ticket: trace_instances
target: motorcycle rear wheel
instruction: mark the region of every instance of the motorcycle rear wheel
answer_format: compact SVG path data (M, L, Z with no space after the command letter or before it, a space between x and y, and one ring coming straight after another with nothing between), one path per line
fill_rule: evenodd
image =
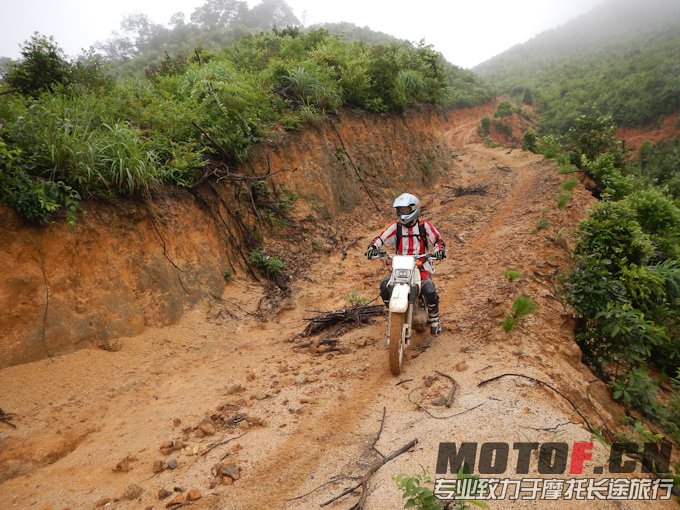
M405 313L390 313L390 321L389 342L388 346L389 354L389 365L391 373L396 376L400 375L402 370L404 357L405 343L404 335Z

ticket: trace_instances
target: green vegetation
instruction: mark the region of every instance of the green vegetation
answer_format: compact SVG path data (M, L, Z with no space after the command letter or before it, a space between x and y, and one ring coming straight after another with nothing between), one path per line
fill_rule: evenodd
M475 71L492 80L503 90L522 100L530 99L539 103L541 118L541 133L563 134L567 132L580 114L610 114L618 126L638 126L647 122L656 122L662 115L676 111L680 106L680 69L677 57L680 52L680 4L671 0L651 0L647 2L623 2L610 0L598 6L591 12L567 23L558 29L545 32L526 43L515 47L476 67Z
M356 289L352 289L352 291L347 295L342 298L352 306L357 306L364 305L369 302L369 299L362 295L357 292Z
M501 324L503 329L506 333L511 331L517 323L520 318L534 312L539 307L530 297L523 295L516 298L513 302L511 314L507 314Z
M649 182L651 182L663 189L671 197L675 199L680 199L680 139L662 141L655 145L648 142L644 144L640 147L638 159L632 163L629 167L630 172Z
M577 186L579 181L575 177L571 177L571 178L565 181L560 185L560 189L565 191L567 192L571 192Z
M502 274L507 280L512 282L513 281L522 277L523 276L522 272L517 270L508 268L509 269L504 270Z
M419 475L396 475L395 480L398 488L402 490L404 499L406 500L404 508L413 508L421 510L441 510L444 506L435 496L432 490L428 486L434 483L432 477L423 470L423 473Z
M280 258L276 256L267 254L264 249L260 248L253 251L248 258L248 260L261 274L270 279L273 279L281 273L285 268L285 262Z
M539 153L537 145L538 138L534 130L529 130L524 133L522 140L522 149L528 151L535 153Z
M498 104L494 114L494 118L504 118L510 116L515 113L515 109L509 101L502 101Z
M373 46L360 41L349 42L322 29L304 31L295 27L230 38L244 25L253 29L297 23L282 0L266 0L249 11L245 2L208 2L193 13L190 24L175 16L172 30L153 25L142 15L133 15L124 21L125 34L107 44L107 75L100 58L91 53L69 62L54 40L35 34L22 48L22 59L7 64L0 96L0 201L15 208L26 220L42 223L61 208L72 222L80 198L148 195L163 184L190 187L204 176L246 159L256 144L279 137L281 129L298 129L306 123L317 123L343 106L378 112L404 112L407 108L425 104L444 106L471 104L490 99L491 89L470 73L449 64L431 46L397 42ZM214 37L212 46L186 46L203 38ZM153 62L154 51L165 40L163 56ZM144 60L144 75L127 72ZM281 220L281 215L271 218L271 211L263 213L266 220ZM182 34L188 36L183 44L173 45ZM171 54L182 47L186 52Z
M562 191L558 194L557 199L557 207L558 209L562 209L566 207L571 199L572 198L572 194L567 192Z
M540 231L548 228L549 224L549 220L545 217L545 212L544 215L540 218L539 219L536 225L529 233L536 234Z
M648 145L641 150L641 160L627 165L621 156L620 145L614 137L609 118L583 119L594 131L592 136L572 136L565 147L571 161L580 160L580 166L599 184L602 201L580 225L575 253L578 264L565 281L566 297L580 320L578 339L586 361L613 387L613 397L639 410L662 426L671 437L680 441L680 289L680 207L666 186L658 186L658 180L649 177L658 174L653 162L665 162L670 152L666 143L658 149ZM670 394L663 397L659 395L660 380L669 382ZM663 178L673 179L673 172Z
M417 475L396 475L395 480L398 487L403 493L403 499L405 499L404 508L407 509L412 508L420 510L441 510L445 508L453 510L462 510L469 509L471 505L481 508L489 508L485 502L472 499L458 500L447 501L446 505L435 496L433 490L429 487L434 485L434 481L424 468L422 468L422 473ZM467 466L464 463L456 477L460 479L467 478L479 480L478 485L471 485L471 490L482 490L486 481L480 480L478 475L465 474L464 470Z
M483 117L480 122L480 124L478 127L477 131L480 137L485 138L489 136L490 132L491 123L491 119L488 117Z

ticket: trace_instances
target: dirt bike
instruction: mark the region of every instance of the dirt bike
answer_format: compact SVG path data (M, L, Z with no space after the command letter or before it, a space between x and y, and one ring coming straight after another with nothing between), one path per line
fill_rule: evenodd
M391 255L381 250L376 256L386 258L386 264L392 266L392 272L389 284L391 289L387 327L387 339L390 371L394 375L398 375L402 372L405 352L410 342L412 328L419 332L423 332L427 324L428 315L426 303L420 292L421 288L421 280L420 269L424 263L434 258L431 254L415 255ZM430 272L435 272L433 267Z

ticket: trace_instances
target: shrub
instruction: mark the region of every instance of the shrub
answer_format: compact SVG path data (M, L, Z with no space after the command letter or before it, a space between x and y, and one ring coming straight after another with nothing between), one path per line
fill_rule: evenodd
M633 183L631 179L623 175L616 161L616 155L609 153L598 154L592 161L585 156L582 156L581 165L591 177L595 179L604 190L603 196L610 199L619 200L631 193L633 189Z
M45 95L33 105L30 116L22 123L17 123L11 133L16 145L21 148L22 157L18 164L28 173L38 176L48 175L51 181L59 181L85 195L106 196L118 194L129 196L145 192L159 183L159 162L147 139L143 137L141 131L122 121L110 121L106 106L99 104L96 93L82 95L62 94Z
M601 154L606 153L616 156L617 163L621 164L621 143L616 137L616 127L611 117L594 114L581 114L575 119L574 124L567 132L565 138L566 146L570 154L572 163L577 165L581 163L583 156L588 160L593 160Z
M26 40L21 49L21 59L16 62L11 62L6 70L5 80L12 88L25 95L29 95L37 98L42 92L55 90L58 85L66 84L70 81L71 66L67 60L63 51L57 44L53 37L47 38L36 31L27 42Z
M404 508L415 508L421 510L441 510L444 506L436 497L431 489L426 485L431 485L435 482L431 478L423 469L423 473L419 475L396 475L395 480L398 488L402 490L404 499L406 500Z
M215 147L215 143L209 142L214 153L226 152L223 156L237 161L245 158L254 144L266 135L269 122L275 118L272 102L265 91L260 87L257 77L249 73L239 72L231 63L224 61L213 61L200 67L190 69L183 77L178 93L182 96L191 100L196 110L195 115L199 120L200 127L220 146Z
M18 171L13 174L7 175L0 172L0 201L16 209L17 213L27 221L39 224L45 224L51 214L62 208L65 208L67 223L74 225L79 208L80 195L74 190L60 181L55 182L43 179L32 178L23 171Z
M121 78L114 82L104 76L101 60L89 52L70 64L54 41L36 34L24 47L24 59L8 68L8 76L17 89L32 97L9 93L0 100L1 136L8 151L16 151L14 165L26 173L12 177L12 197L22 189L34 196L54 197L57 189L40 181L47 179L66 186L81 196L135 195L164 182L189 187L202 176L207 166L231 165L247 157L254 145L270 138L279 128L296 129L306 123L316 123L328 111L336 111L342 104L378 111L398 111L421 102L476 104L491 97L492 89L473 74L446 63L429 45L404 43L377 46L343 40L320 29L305 33L293 28L244 37L219 54L199 48L188 58L180 52L133 57L126 69L116 68L119 75L136 68L148 68L147 79ZM129 56L153 45L148 40L158 34L139 34L137 40L115 50ZM282 203L273 214L280 215Z
M258 271L269 279L273 278L280 274L285 268L285 262L277 256L268 255L265 250L260 248L253 251L249 256L248 261L255 266Z
M627 302L626 288L623 283L611 274L611 264L598 258L584 257L568 276L565 282L565 296L568 302L574 309L577 317L586 318L593 318L600 312L613 305L621 305Z
M489 117L483 117L480 122L480 124L478 128L478 134L483 138L488 137L490 132L491 120Z
M561 142L560 138L554 135L548 135L539 137L536 144L537 152L544 155L544 157L549 158L555 158L559 154L562 149Z
M634 212L638 222L651 239L660 252L659 259L672 258L680 259L680 208L660 191L656 189L637 190L622 201Z
M606 340L604 343L600 337L592 339L599 344L593 349L601 361L612 360L620 362L627 366L637 366L650 358L653 346L660 346L668 341L668 337L663 327L646 318L643 312L634 308L628 302L621 305L612 305L594 315L597 328Z
M536 134L533 130L529 130L524 133L522 141L522 149L534 153L538 153L538 148L537 144L538 142L538 138Z
M642 229L636 219L635 213L625 204L618 202L602 202L579 227L579 241L576 248L577 254L598 260L609 267L613 274L619 273L621 268L630 263L640 265L644 264L652 257L654 250L652 242Z
M307 64L304 66L300 66L284 72L280 78L282 87L281 90L285 90L285 95L297 101L297 105L309 105L317 107L323 110L335 111L341 104L341 97L336 84L324 70L320 66L313 64Z
M621 269L621 280L624 284L629 298L634 307L646 312L652 312L665 304L667 294L665 278L661 271L655 270L654 266L639 266L632 264Z
M367 72L370 90L370 98L373 102L373 108L369 107L378 111L376 107L379 106L387 110L392 109L398 109L405 106L397 88L397 78L399 74L400 68L397 58L397 45L389 46L378 46L371 49L371 55L367 67Z
M672 198L680 199L680 138L662 141L655 145L647 142L640 147L638 160L629 166L630 170L641 176L648 182L653 183L664 188Z
M495 120L494 120L492 124L495 130L499 133L508 137L512 137L513 134L511 126L501 121Z
M498 104L494 114L494 118L504 118L509 116L513 114L515 110L512 105L509 101L502 101Z

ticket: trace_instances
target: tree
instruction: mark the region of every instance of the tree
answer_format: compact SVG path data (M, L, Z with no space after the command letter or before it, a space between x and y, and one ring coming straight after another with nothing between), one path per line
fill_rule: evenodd
M71 67L63 51L57 44L53 37L47 38L36 31L22 47L20 60L8 64L5 80L11 87L22 94L36 97L44 91L52 91L56 85L68 83L70 79Z
M208 29L223 28L228 26L233 22L242 19L248 11L247 3L245 1L233 0L207 0L205 4L196 8L190 17L191 22L202 28Z
M153 23L147 15L140 13L133 13L125 16L121 22L121 29L133 40L137 52L150 48L158 38L168 30L161 25Z
M0 57L0 78L4 75L7 68L11 62L12 60L8 57Z
M299 26L300 22L293 12L290 6L283 0L262 0L262 2L251 9L244 18L244 24L250 27L257 28L266 28L294 26Z
M182 28L186 25L185 14L182 12L177 12L170 17L168 24L174 29Z
M605 152L609 152L615 156L618 164L621 157L621 146L620 142L616 136L616 128L611 117L595 114L581 114L574 120L574 126L570 128L566 135L567 146L570 152L570 156L573 164L580 165L584 155L588 160L595 160L597 156Z
M147 15L140 13L132 13L126 15L123 19L120 24L123 34L114 31L112 38L102 43L98 43L97 47L105 52L109 60L125 61L130 59L140 52L151 48L162 40L162 36L168 34L169 30L162 25L153 23Z
M134 42L129 37L122 35L115 31L114 31L111 38L104 42L98 42L96 47L104 52L108 60L119 61L124 61L128 60L134 56L136 52Z

